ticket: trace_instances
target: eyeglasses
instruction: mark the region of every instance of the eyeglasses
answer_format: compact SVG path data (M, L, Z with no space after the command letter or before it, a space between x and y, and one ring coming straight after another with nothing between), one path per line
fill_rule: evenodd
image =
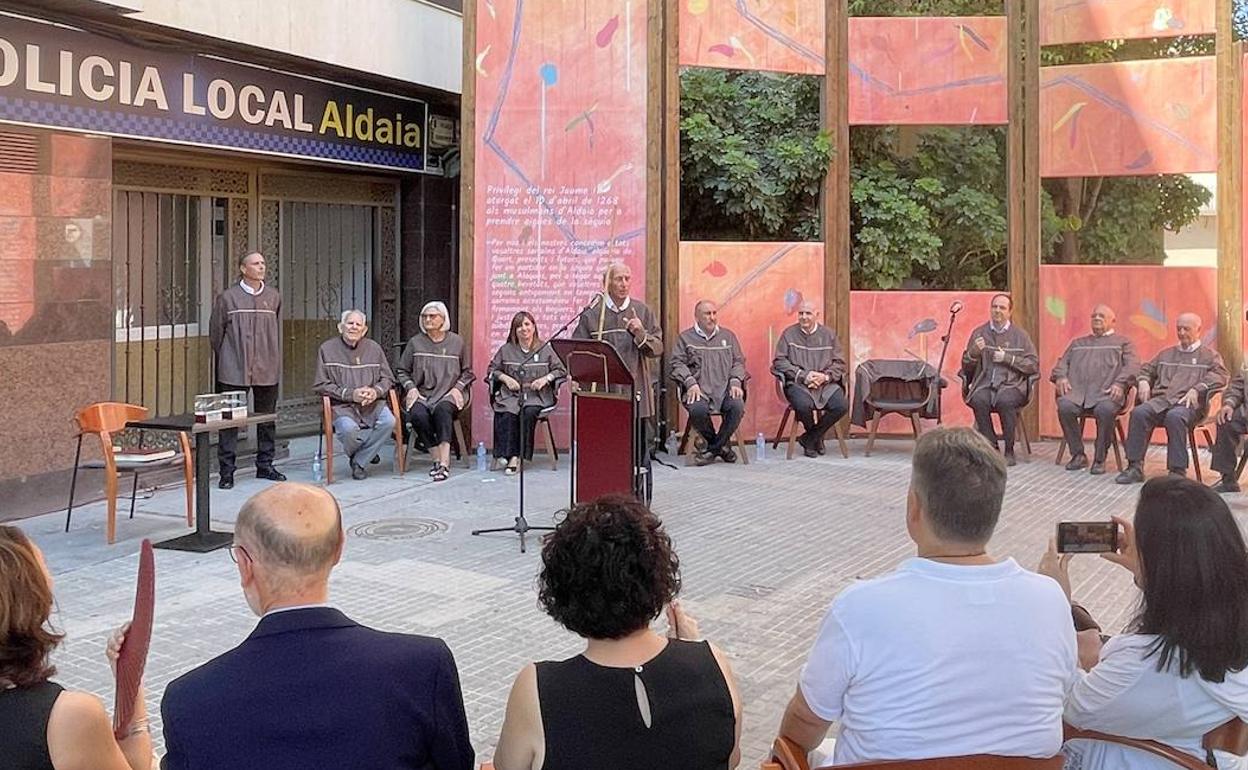
M251 557L240 544L233 543L227 547L227 549L230 557L233 562L237 564L239 560L236 551L240 551L247 555L249 559Z

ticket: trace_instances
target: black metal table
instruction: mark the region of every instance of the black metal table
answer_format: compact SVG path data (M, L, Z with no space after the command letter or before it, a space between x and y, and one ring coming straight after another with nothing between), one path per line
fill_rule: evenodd
M147 430L161 430L188 433L195 436L194 462L195 468L195 499L196 531L190 534L155 543L156 548L204 553L229 545L233 538L233 532L212 531L210 519L210 435L221 430L242 428L250 425L276 421L276 414L254 414L240 419L198 423L193 414L181 414L127 422L126 427Z

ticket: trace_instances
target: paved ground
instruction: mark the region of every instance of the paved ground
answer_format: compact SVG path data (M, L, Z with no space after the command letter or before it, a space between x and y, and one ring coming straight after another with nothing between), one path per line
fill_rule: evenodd
M710 638L730 653L744 693L743 767L757 766L767 749L828 600L851 581L884 573L913 552L902 523L910 442L883 442L870 459L862 456L863 442L851 441L851 458L786 461L775 456L760 464L670 469L656 467L655 507L665 519L682 559L686 603ZM471 528L509 524L516 508L517 481L498 474L457 470L445 484L430 483L423 462L402 480L383 462L367 482L340 480L331 487L342 503L348 538L345 556L331 583L332 601L356 620L388 630L439 635L447 640L457 658L474 742L482 759L492 755L511 679L525 662L573 655L582 645L538 611L533 583L539 561L533 548L521 555L514 534L472 537ZM131 607L138 546L144 536L157 540L181 533L182 490L173 487L141 500L134 521L119 521L117 545L104 546L102 503L79 509L67 535L62 512L20 522L44 550L55 576L59 608L54 620L69 636L56 658L61 683L112 697L102 649L109 630L127 620ZM157 618L148 669L148 698L159 748L158 701L169 680L240 642L255 624L238 590L236 572L225 550L202 555L157 550ZM1011 470L1006 507L991 550L1033 566L1058 520L1104 519L1111 513L1130 513L1137 489L1053 466L1054 444L1040 444L1034 459ZM1100 560L1085 556L1074 563L1074 592L1110 630L1118 630L1128 617L1136 595L1124 571ZM527 508L532 524L547 523L569 495L566 465L555 473L539 460L526 475ZM213 491L214 520L227 529L241 503L264 484L241 474L233 491ZM309 457L316 443L300 439L282 468L293 480L310 480ZM1242 520L1248 502L1232 501Z

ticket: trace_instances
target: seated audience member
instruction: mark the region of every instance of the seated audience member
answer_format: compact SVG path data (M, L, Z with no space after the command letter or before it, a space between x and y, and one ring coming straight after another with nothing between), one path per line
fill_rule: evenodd
M773 374L783 378L783 393L805 430L798 439L806 457L816 457L824 453L824 436L848 410L849 406L844 385L847 365L839 339L833 330L817 322L817 311L814 303L807 301L798 306L798 322L785 329L777 342L772 369ZM814 418L814 410L823 410L817 424Z
M1119 518L1121 550L1102 556L1130 571L1143 596L1127 633L1111 638L1099 651L1092 649L1090 670L1079 678L1068 696L1064 719L1075 728L1162 742L1203 760L1202 735L1233 718L1248 719L1248 553L1245 542L1228 506L1213 490L1181 477L1158 477L1147 482L1141 490L1133 524ZM1113 770L1117 768L1169 769L1170 762L1115 744L1079 740L1066 744L1067 770ZM1069 591L1068 554L1059 558L1052 547L1041 567ZM1100 637L1094 634L1080 634L1081 654L1089 643L1099 647Z
M1230 376L1218 351L1201 343L1201 318L1193 313L1181 313L1176 320L1177 345L1164 349L1142 368L1138 376L1138 405L1131 410L1125 450L1128 466L1115 479L1120 485L1144 482L1143 462L1153 430L1159 425L1164 425L1167 438L1167 467L1171 475L1185 476L1189 462L1188 430L1206 416L1211 392L1226 387Z
M535 427L542 412L555 406L557 392L566 375L563 364L550 346L542 342L533 316L526 311L519 311L512 319L507 340L495 353L486 375L493 393L494 429L493 457L506 463L506 474L514 474L519 467L521 441L523 437L525 462L533 460ZM525 404L521 413L521 398Z
M238 514L231 555L236 560L245 601L261 619L252 634L237 647L169 683L161 704L166 750L164 770L263 768L267 770L308 770L312 768L378 768L418 770L473 770L474 762L455 662L445 643L435 638L383 632L359 625L328 603L328 578L341 556L344 538L338 502L322 487L282 482L248 499Z
M53 602L52 581L40 551L19 528L0 525L0 765L9 770L146 770L152 766L152 746L142 686L136 696L132 726L120 741L114 738L112 721L98 697L84 692L67 690L50 680L56 672L48 658L64 636L48 629ZM114 669L124 634L119 631L110 639L106 653Z
M608 496L572 507L544 543L538 597L549 616L588 641L584 653L566 660L526 665L513 684L494 761L496 770L602 770L676 768L683 770L723 770L737 766L741 706L734 680L724 654L707 642L698 640L697 624L672 601L680 589L679 562L659 518L633 497ZM648 628L666 606L670 628L667 639Z
M820 744L833 720L841 725L835 744L835 764L982 754L1039 758L1056 755L1061 746L1063 697L1077 675L1076 640L1068 603L1056 582L1022 568L1012 559L996 560L986 552L1001 509L1006 480L1006 463L983 436L968 428L938 428L922 435L915 445L905 524L918 552L891 574L852 585L834 599L800 676L797 690L784 716L779 732L809 752Z
M1246 384L1245 373L1241 370L1235 374L1222 399L1220 410L1216 418L1217 426L1217 438L1212 449L1211 469L1222 474L1219 483L1214 486L1214 490L1220 493L1233 493L1241 491L1236 474L1240 444L1245 434L1248 434L1248 406L1246 406Z
M333 428L349 458L352 478L360 481L368 476L364 464L377 455L378 450L393 430L395 418L386 404L387 395L393 386L394 378L384 352L375 341L365 338L368 329L365 314L357 309L343 312L338 328L341 335L326 341L320 346L313 389L317 394L329 397L332 410Z
M701 438L702 447L694 457L695 464L703 466L722 458L727 463L736 463L737 457L730 442L745 412L745 383L748 379L743 351L735 334L717 323L717 304L708 300L700 300L695 307L695 325L678 335L671 358L671 378L683 388L683 403L693 427ZM717 433L711 418L714 413L722 416L721 425Z
M435 301L425 304L420 313L421 332L411 338L404 349L397 367L398 380L404 389L404 407L407 411L407 420L423 444L428 447L434 459L434 465L429 474L436 482L449 478L450 450L454 420L468 402L469 388L476 377L471 370L465 342L461 336L451 331L447 308L444 303Z
M991 413L996 412L1000 418L1006 463L1010 466L1017 464L1014 450L1018 412L1028 403L1031 377L1038 372L1038 359L1034 344L1026 331L1012 323L1012 298L1006 294L996 294L991 299L990 320L972 331L962 358L962 375L967 384L964 390L964 401L974 412L976 429L996 448L997 439Z
M1126 395L1139 374L1139 359L1130 340L1114 330L1115 314L1107 305L1099 304L1093 310L1091 316L1091 334L1072 340L1052 370L1051 379L1054 384L1058 417L1066 444L1072 456L1065 469L1075 471L1088 467L1080 418L1092 415L1096 426L1096 436L1090 474L1104 475L1107 453L1113 439L1118 412L1123 407Z

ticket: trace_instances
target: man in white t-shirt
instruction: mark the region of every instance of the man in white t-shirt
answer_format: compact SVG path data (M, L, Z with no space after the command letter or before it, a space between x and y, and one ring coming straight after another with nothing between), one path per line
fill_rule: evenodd
M923 435L915 445L905 524L918 552L892 573L851 586L834 599L800 676L798 689L785 713L779 732L809 752L820 744L833 721L841 723L834 751L835 764L985 754L1040 758L1057 754L1061 747L1064 697L1077 677L1076 639L1067 600L1057 582L1021 568L1013 559L997 560L987 554L987 546L998 519L1005 490L1006 464L987 441L972 429L937 429Z

